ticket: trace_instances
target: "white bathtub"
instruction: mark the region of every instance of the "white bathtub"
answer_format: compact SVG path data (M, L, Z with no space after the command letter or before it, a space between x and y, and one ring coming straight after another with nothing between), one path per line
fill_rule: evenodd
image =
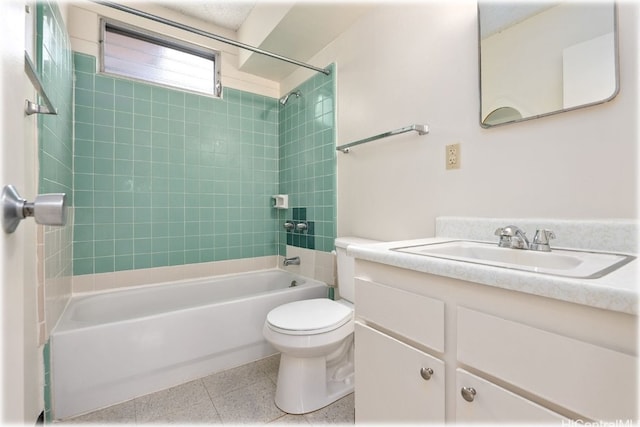
M323 283L275 269L256 272L165 284L73 297L50 337L54 419L62 419L111 405L265 357L278 352L263 339L262 328L267 312L286 302L327 296L328 287ZM289 287L295 279L297 286Z

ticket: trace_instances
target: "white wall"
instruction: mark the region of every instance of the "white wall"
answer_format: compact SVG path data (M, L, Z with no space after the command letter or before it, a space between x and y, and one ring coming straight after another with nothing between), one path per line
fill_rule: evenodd
M638 33L638 7L629 1L619 3L621 87L619 95L609 103L539 119L485 130L479 126L479 103L476 1L405 3L387 3L365 16L309 62L321 65L336 61L338 72L338 145L415 123L427 123L431 130L429 135L406 134L357 147L349 154L338 153L338 235L356 235L380 239L404 239L434 235L434 217L446 215L501 217L592 218L635 218L637 197L638 82L637 69ZM461 169L445 171L445 144L461 142ZM308 76L308 71L297 71L281 84L284 92Z

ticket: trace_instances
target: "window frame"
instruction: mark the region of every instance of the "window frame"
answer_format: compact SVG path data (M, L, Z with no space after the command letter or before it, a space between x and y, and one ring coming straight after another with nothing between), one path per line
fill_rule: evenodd
M199 45L145 29L119 21L108 18L100 17L100 38L99 42L100 66L99 72L106 75L140 82L183 91L222 99L221 66L221 55L220 51L204 47ZM192 55L201 57L212 61L214 69L213 76L213 93L201 91L171 84L133 77L126 75L105 71L105 44L107 28L108 27L116 30L112 32L117 32L129 37L138 39L164 47L174 49Z

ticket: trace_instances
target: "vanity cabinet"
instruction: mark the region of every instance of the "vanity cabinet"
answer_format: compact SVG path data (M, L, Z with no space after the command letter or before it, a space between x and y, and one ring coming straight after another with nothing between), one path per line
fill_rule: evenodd
M356 422L558 422L562 420L602 421L637 420L637 316L595 308L511 290L477 284L357 259L356 263L355 396ZM422 380L420 373L422 368L433 370L429 380Z
M524 420L531 423L540 423L555 422L559 423L566 418L535 403L462 369L456 369L456 387L457 393L455 405L456 410L455 421L459 423L495 423L499 422L514 423Z
M445 366L442 360L422 350L426 344L433 352L444 351L444 305L441 301L364 280L356 280L357 304L357 320L355 326L355 382L357 389L363 391L354 393L357 422L371 422L396 423L401 422L418 423L422 422L445 423Z
M355 328L355 339L358 344L355 354L356 377L355 381L359 390L366 390L366 393L355 393L355 403L358 422L373 423L420 423L424 422L435 423L445 423L444 362L398 340L356 321Z
M597 420L634 419L636 401L636 368L637 358L623 353L498 317L463 307L457 307L457 362L472 367L484 373L501 379L518 388L529 391L542 399L560 406L588 419Z

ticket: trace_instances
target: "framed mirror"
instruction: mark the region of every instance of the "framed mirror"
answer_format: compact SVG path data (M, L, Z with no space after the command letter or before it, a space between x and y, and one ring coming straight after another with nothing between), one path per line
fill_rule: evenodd
M618 94L618 68L616 11L614 1L578 2L570 0L553 2L487 1L479 0L478 5L478 19L480 87L480 125L486 128L545 116L609 101Z

